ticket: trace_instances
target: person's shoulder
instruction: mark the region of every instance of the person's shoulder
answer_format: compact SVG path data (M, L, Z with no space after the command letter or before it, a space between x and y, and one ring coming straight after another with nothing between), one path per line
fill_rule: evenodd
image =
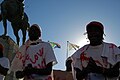
M49 44L49 42L43 41L44 40L40 41L40 43Z
M50 43L45 41L43 41L39 42L47 46L50 46Z
M87 44L83 46L75 52L72 56L73 57L79 58L80 54L86 50L88 48L89 44Z
M89 45L90 44L87 44L78 49L75 53L79 52L80 53L81 53L87 49Z
M88 48L89 44L85 44L87 45L82 46L79 50L82 52L86 50Z
M7 57L3 57L5 59L9 59Z
M10 60L6 57L2 57L1 59L7 61L8 61Z
M116 44L108 42L103 42L103 44L108 45L110 47L117 47Z

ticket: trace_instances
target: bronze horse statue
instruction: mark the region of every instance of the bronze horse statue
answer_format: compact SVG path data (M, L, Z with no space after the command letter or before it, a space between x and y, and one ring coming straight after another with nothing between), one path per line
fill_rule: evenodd
M28 17L26 13L24 11L24 6L23 1L25 0L4 0L1 4L1 19L3 22L4 30L4 34L1 36L6 36L7 32L7 19L10 23L11 21L11 25L13 29L14 34L16 38L17 43L19 46L20 39L18 34L19 30L21 30L23 35L22 42L23 45L26 39L26 32L30 25L29 25L28 21Z

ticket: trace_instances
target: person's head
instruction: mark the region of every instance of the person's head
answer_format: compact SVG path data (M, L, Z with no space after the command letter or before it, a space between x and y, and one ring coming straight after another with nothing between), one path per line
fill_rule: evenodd
M72 66L71 65L72 61L70 57L68 57L66 61L66 65L65 63L66 67L66 71L72 71Z
M0 57L3 57L3 52L4 48L2 44L0 44Z
M41 28L36 24L34 24L29 28L28 33L29 39L32 41L34 41L40 38L38 37L41 37Z
M117 47L120 49L120 46Z
M94 46L99 45L101 44L104 38L103 37L104 31L104 27L102 23L95 21L91 21L93 22L88 23L86 27L87 34L88 38L90 41L90 45Z

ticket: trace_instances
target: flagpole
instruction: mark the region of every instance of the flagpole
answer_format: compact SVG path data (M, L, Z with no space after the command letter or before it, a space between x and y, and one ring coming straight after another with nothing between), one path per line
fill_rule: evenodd
M67 41L67 49L66 60L68 57L68 47L69 43L68 45L69 41Z

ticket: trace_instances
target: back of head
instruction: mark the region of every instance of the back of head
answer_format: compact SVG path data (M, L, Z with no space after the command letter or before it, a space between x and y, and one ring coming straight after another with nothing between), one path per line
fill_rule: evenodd
M103 24L97 21L93 21L89 23L88 23L86 27L87 32L89 32L89 30L92 30L90 29L95 28L100 31L104 34L104 28Z
M34 24L29 28L28 33L29 39L32 41L34 41L40 38L38 37L41 37L41 28L36 24Z
M68 57L66 61L66 65L65 63L66 67L66 71L72 71L72 66L71 65L72 61L70 57Z
M117 47L120 49L120 46Z

